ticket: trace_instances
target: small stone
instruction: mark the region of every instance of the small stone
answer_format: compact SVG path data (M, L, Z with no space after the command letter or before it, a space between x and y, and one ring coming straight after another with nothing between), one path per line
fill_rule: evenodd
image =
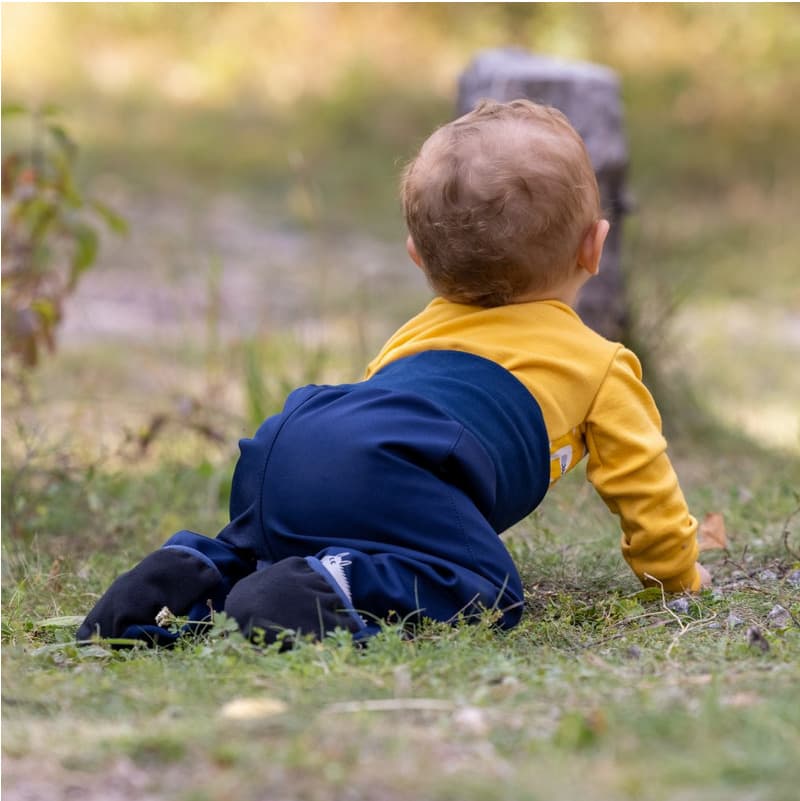
M716 602L723 600L725 596L725 594L721 588L714 588L712 591L712 600Z
M632 645L627 648L626 653L626 657L630 659L638 660L641 656L641 650L637 645Z
M785 608L778 604L776 604L772 609L767 616L767 618L771 626L777 628L785 628L791 624L791 615Z
M770 647L768 642L759 628L755 626L748 628L746 636L747 641L750 646L758 649L764 653L769 651Z
M721 624L717 622L713 622L709 624L708 624L706 628L710 630L718 630L722 628Z
M730 629L741 625L746 621L731 611L728 616L726 620L727 627Z
M778 577L777 573L773 570L769 569L765 569L758 574L758 579L762 582L770 582L777 581Z
M786 577L786 581L794 587L800 587L800 569L796 569L789 573Z
M667 608L678 614L685 615L689 614L689 602L687 598L680 597L673 600L667 604Z

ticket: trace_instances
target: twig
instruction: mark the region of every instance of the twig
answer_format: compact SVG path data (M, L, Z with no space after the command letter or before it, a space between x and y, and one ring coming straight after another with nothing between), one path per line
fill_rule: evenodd
M591 642L581 647L585 649L593 648L607 643L614 640L629 636L632 632L626 630L592 642ZM636 632L649 630L662 627L667 625L672 621L666 620L660 620L638 628L637 627Z
M617 627L622 626L642 620L646 618L653 617L661 614L661 610L656 610L654 611L646 612L628 617L622 619L608 624L611 627Z
M799 506L789 514L784 522L782 534L783 543L786 550L793 559L800 561L800 553L797 552L790 548L788 541L790 532L789 525L791 521L800 511L800 506Z
M754 571L748 570L744 563L748 548L748 544L745 544L743 548L741 556L738 561L732 557L730 550L726 549L723 564L727 565L731 565L739 570L749 578Z
M679 615L669 608L667 603L663 584L660 580L646 573L645 577L657 583L661 590L662 604L662 608L672 616L677 623L680 630L673 638L665 653L666 658L670 660L672 651L682 637L690 631L711 622L718 616L714 612L711 617L684 624Z
M390 712L421 711L431 711L444 712L451 711L456 707L452 702L438 699L424 698L399 698L395 699L376 699L361 701L339 702L328 705L322 711L326 713Z

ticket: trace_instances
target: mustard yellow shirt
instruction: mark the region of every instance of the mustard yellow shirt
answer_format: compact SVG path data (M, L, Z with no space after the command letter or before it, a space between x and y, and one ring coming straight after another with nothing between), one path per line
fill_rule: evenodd
M550 441L550 484L575 467L588 452L587 476L609 508L620 517L622 554L644 585L660 581L667 591L697 590L701 582L695 566L698 551L696 539L697 521L691 516L666 450L659 413L643 381L638 357L619 343L610 342L589 329L569 306L556 300L536 301L489 308L457 304L437 297L419 314L398 329L367 368L367 378L392 361L427 350L457 350L490 359L511 372L532 393L541 408Z

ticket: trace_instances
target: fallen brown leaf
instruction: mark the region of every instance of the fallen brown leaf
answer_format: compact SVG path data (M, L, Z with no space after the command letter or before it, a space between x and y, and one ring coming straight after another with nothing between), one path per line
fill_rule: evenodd
M700 552L716 549L726 549L728 546L728 540L725 528L724 518L722 514L717 512L713 512L707 514L699 526L698 531L698 541Z

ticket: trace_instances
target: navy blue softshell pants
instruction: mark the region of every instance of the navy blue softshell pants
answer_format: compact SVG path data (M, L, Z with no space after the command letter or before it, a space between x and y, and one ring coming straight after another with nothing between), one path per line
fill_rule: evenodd
M230 506L231 521L214 540L185 530L174 535L164 546L187 549L216 565L223 579L214 605L220 607L233 584L259 567L293 556L307 557L312 566L334 559L342 567L353 608L368 624L395 615L401 620L421 616L448 622L490 608L500 612L502 627L514 626L522 614L523 590L519 575L498 533L527 515L541 500L549 484L549 444L538 404L519 381L492 361L460 352L432 351L393 362L368 381L349 385L303 387L291 393L282 412L266 420L252 438L240 441L241 455L234 473Z

